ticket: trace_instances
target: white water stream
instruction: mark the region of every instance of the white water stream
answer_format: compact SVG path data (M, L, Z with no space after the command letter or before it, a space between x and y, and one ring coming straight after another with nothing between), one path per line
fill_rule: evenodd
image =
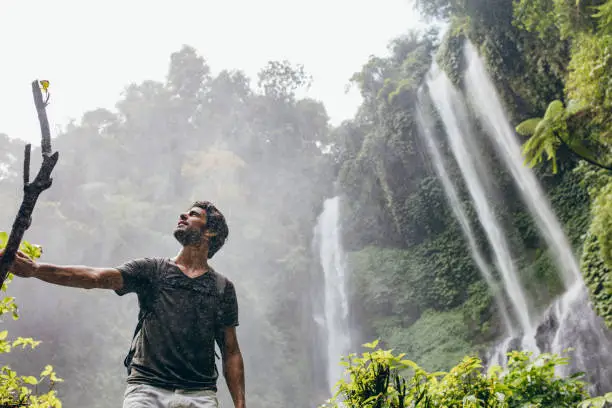
M487 188L492 184L488 177L490 170L482 168L485 162L473 137L474 132L470 124L470 118L465 107L465 101L460 93L454 87L447 76L434 65L427 81L427 87L432 100L441 117L450 145L454 157L458 164L474 205L480 222L485 232L492 249L496 266L501 275L504 287L512 308L511 312L518 321L520 331L525 332L529 330L532 324L529 307L507 239L506 234L490 202L491 193Z
M332 394L335 383L343 377L343 368L340 364L341 357L347 355L351 350L351 341L349 329L349 319L348 301L346 287L346 267L345 256L342 248L340 236L340 197L335 197L325 201L323 211L319 217L315 231L315 237L318 247L324 279L324 306L323 321L319 323L324 327L326 350L327 380L329 389Z

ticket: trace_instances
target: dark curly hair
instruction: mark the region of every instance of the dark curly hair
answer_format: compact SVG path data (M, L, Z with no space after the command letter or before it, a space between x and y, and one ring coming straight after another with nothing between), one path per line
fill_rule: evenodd
M212 258L217 251L223 246L229 234L229 230L224 216L211 202L205 201L197 201L193 203L191 208L196 207L203 209L206 214L206 225L209 230L216 233L216 235L210 238L208 252L208 259Z

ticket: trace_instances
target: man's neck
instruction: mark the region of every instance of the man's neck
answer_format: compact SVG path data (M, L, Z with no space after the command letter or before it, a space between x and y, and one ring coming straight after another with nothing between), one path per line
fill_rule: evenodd
M182 248L182 249L173 262L190 270L199 270L201 269L205 271L209 269L209 267L207 262L208 258L208 249L206 245L201 245L193 246L189 245Z

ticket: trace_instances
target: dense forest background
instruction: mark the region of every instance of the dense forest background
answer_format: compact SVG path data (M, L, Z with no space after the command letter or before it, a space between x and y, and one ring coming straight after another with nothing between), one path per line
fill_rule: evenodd
M573 153L578 143L598 161L610 164L612 126L612 1L419 0L415 4L424 16L446 23L443 36L438 31L408 32L390 43L388 56L372 56L352 78L364 100L354 118L332 128L322 103L296 96L310 81L304 68L285 61L269 62L255 79L233 70L213 75L207 61L188 45L171 55L166 81L130 84L114 110L91 110L56 137L53 148L61 152L52 188L41 196L26 240L43 246L42 262L114 266L135 257L173 255L179 248L170 234L180 211L196 199L212 199L229 218L230 240L214 259L214 266L235 281L240 299L240 330L247 373L247 394L250 407L311 407L329 396L325 377L321 375L320 348L313 339L312 292L323 288L318 259L311 247L313 228L325 197L343 195L343 243L349 255L352 322L359 334L355 344L376 338L404 352L428 370L448 369L468 353L484 353L502 333L498 310L477 271L415 125L417 94L434 59L461 88L464 65L461 53L466 38L474 44L484 58L515 126L530 118L546 118L537 134L516 137L537 142L527 152L535 157L553 158L536 163L536 172L581 261L581 267L597 312L612 326L612 182L609 172L587 163ZM58 390L65 406L119 407L126 377L122 363L136 321L137 301L108 293L54 287L35 280L14 280L9 289L21 305L21 320L5 323L13 335L31 336L44 341L35 353L11 353L9 363L20 372L38 372L49 362L66 381ZM530 298L543 307L563 290L552 261L508 175L500 166L493 174L498 192L496 209L506 223L513 246L523 248L517 255ZM23 142L2 135L1 224L8 231L20 200ZM568 106L570 101L578 101L582 109L545 117L553 100ZM490 168L496 169L493 149L486 151ZM458 185L463 185L456 165L451 173ZM447 159L454 166L447 146L441 145ZM560 141L546 129L562 132ZM478 230L479 243L485 248L483 232ZM469 213L473 226L478 224L474 211ZM470 209L466 189L460 195Z

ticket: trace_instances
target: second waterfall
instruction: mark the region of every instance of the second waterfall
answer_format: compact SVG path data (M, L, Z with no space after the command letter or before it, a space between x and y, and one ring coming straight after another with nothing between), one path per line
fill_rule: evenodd
M323 211L319 217L315 230L315 249L318 253L323 273L323 304L319 314L314 316L315 322L319 325L322 338L320 344L325 345L325 349L319 351L324 358L326 368L327 386L331 394L336 382L342 378L343 368L340 364L340 359L351 351L351 342L349 326L349 317L346 275L346 262L341 242L340 227L340 197L335 197L325 201Z

